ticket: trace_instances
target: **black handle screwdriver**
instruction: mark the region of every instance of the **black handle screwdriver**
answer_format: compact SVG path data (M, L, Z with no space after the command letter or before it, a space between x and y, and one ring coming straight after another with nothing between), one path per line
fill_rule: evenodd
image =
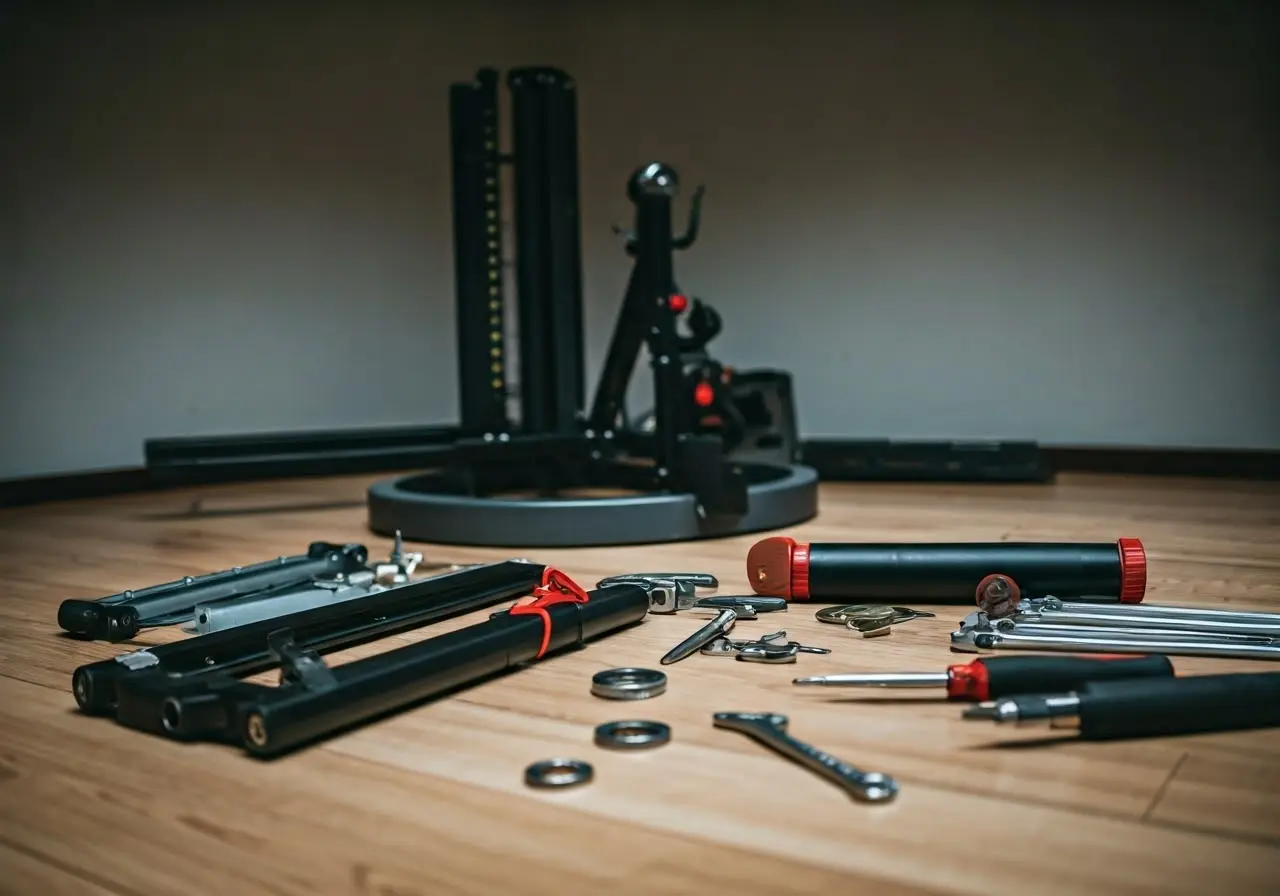
M964 718L993 720L998 723L1077 729L1083 739L1101 740L1275 727L1280 726L1280 672L1226 674L1166 679L1091 681L1060 695L1029 695L1000 699L991 704L967 708Z
M793 679L793 684L838 687L877 687L902 688L945 687L950 700L986 701L1014 695L1072 692L1088 682L1128 679L1173 678L1174 670L1168 657L1160 655L1130 657L1038 656L995 657L976 659L969 663L950 666L942 673L858 674L843 674Z

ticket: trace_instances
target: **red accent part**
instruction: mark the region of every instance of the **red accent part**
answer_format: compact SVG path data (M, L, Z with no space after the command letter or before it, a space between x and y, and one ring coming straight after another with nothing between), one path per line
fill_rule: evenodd
M988 670L982 661L976 660L966 664L950 666L947 671L948 675L947 689L948 697L953 700L984 701L989 699L989 681Z
M538 615L543 621L543 632L540 649L534 659L541 659L548 649L552 627L547 607L561 603L587 603L590 599L589 594L564 573L551 567L545 567L541 584L532 592L530 603L518 603L509 610L509 615Z
M808 597L808 559L809 545L797 543L794 539L784 536L772 536L761 540L752 545L747 554L747 577L753 591L757 594L776 597L804 599Z
M1141 542L1136 538L1123 537L1117 543L1120 560L1120 589L1119 600L1123 603L1141 603L1144 597L1147 580L1147 564L1145 550Z
M688 300L684 295L678 294L673 294L669 299L669 305L672 311L677 314L684 312L688 306Z
M704 381L697 384L694 391L694 400L697 405L701 407L708 407L714 402L715 396L714 388L707 382Z
M791 599L796 600L808 600L810 580L809 575L809 543L794 543L791 558Z

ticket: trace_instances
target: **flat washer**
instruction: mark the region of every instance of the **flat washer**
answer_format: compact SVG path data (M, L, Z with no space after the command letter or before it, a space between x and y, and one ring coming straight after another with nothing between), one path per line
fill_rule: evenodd
M669 726L660 722L644 720L629 720L605 723L595 729L595 742L597 746L614 749L644 749L660 746L670 742L671 730Z
M578 785L590 782L594 776L593 766L583 761L574 759L558 758L536 762L528 766L525 771L525 781L528 786L539 788L560 788Z
M596 673L592 678L591 693L601 698L620 700L638 700L651 698L663 694L667 687L667 677L665 673L655 670L632 667L626 667L606 670Z

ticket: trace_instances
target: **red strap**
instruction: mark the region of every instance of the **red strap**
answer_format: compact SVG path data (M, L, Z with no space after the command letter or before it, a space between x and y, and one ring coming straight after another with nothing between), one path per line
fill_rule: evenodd
M539 615L543 623L543 632L540 649L534 659L541 659L548 649L552 629L551 620L546 607L560 603L584 603L590 600L589 594L564 573L551 567L545 567L541 585L534 589L528 603L518 603L509 610L509 615Z

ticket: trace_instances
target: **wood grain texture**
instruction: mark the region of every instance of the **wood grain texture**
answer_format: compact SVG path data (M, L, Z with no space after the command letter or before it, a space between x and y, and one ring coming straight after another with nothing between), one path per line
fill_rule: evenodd
M622 706L589 695L590 674L615 665L649 665L700 623L692 616L652 617L633 629L269 763L228 748L170 743L77 714L68 687L75 666L183 636L174 630L147 632L130 645L84 644L58 635L54 610L65 596L90 597L300 550L310 540L361 541L383 556L390 543L365 529L365 476L206 488L0 511L0 549L9 591L0 602L0 893L228 894L755 893L1274 893L1280 885L1280 730L1094 744L961 722L958 707L919 693L851 693L793 688L792 676L840 671L940 671L958 659L946 645L961 608L899 626L890 637L864 642L816 621L805 606L739 629L785 627L795 639L835 650L782 668L697 656L670 668L667 695ZM824 485L820 517L788 533L811 540L1110 540L1124 534L1142 537L1150 558L1149 602L1280 610L1280 484L1065 476L1054 485ZM607 574L657 568L703 569L721 576L724 592L744 592L746 538L662 546L508 551L423 545L429 560L467 562L526 554L590 584ZM860 766L893 774L903 787L894 804L867 807L740 735L712 728L711 713L731 709L783 711L796 735ZM590 744L594 725L636 713L671 724L674 743L646 754L609 753ZM587 759L597 768L594 784L561 793L530 792L521 781L527 763L559 754ZM484 619L477 614L333 655L340 662ZM1180 673L1262 670L1274 663L1178 658Z

